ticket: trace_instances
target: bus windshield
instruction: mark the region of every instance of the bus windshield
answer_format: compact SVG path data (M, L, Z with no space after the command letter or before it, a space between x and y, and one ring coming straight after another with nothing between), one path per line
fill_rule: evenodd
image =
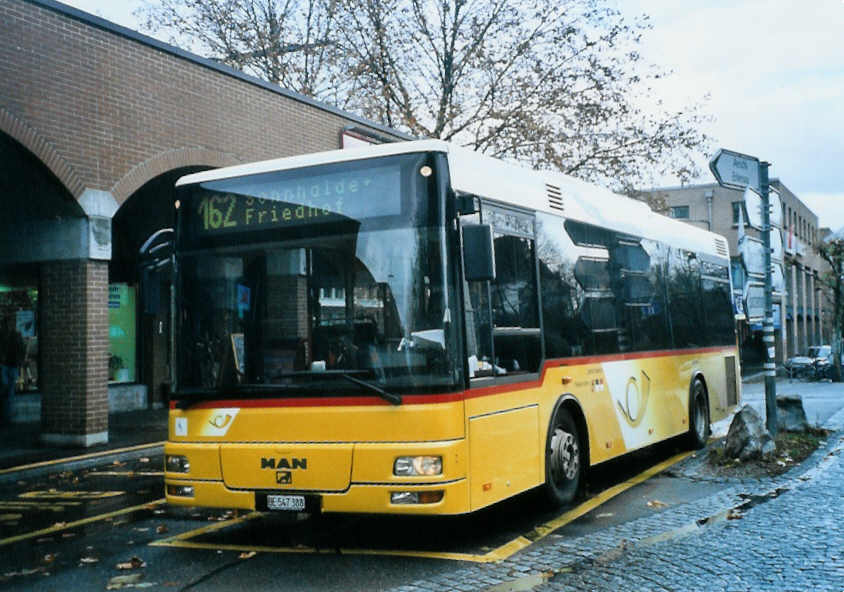
M192 392L209 394L258 393L332 394L371 392L436 392L451 389L461 381L451 309L455 301L447 270L443 191L437 190L434 157L422 153L260 174L187 186L182 192L177 250L178 264L178 390L185 396Z

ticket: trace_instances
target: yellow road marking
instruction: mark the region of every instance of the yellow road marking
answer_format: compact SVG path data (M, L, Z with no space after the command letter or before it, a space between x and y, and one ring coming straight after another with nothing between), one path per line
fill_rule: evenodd
M23 465L0 470L0 475L36 468L77 461L100 457L110 455L163 446L165 441L103 451L84 455L63 458Z
M197 529L150 543L150 546L166 546L165 543L175 541L179 541L222 529L249 520L262 516L262 512L251 512L243 516L223 521L213 523Z
M51 499L72 500L77 499L90 500L105 499L122 495L126 492L120 491L72 491L42 490L36 490L19 494L17 497L27 499Z
M74 501L65 501L58 504L54 503L34 501L6 500L0 502L0 509L21 510L47 510L55 512L61 512L68 506L79 506L82 502Z
M605 503L625 491L641 483L690 456L693 452L684 452L670 458L621 483L614 485L572 509L549 521L536 527L528 537L521 535L485 554L478 554L446 552L364 549L318 549L310 547L281 547L194 542L190 540L200 535L226 528L235 524L263 516L261 512L253 512L244 516L207 526L168 538L149 543L150 546L163 546L194 549L250 552L281 553L337 553L349 555L377 555L450 560L481 563L489 563L502 561Z
M153 507L154 506L164 504L166 500L162 498L147 503L125 508L99 515L71 522L57 524L50 527L0 540L0 546L3 546L14 543L59 532L114 517Z

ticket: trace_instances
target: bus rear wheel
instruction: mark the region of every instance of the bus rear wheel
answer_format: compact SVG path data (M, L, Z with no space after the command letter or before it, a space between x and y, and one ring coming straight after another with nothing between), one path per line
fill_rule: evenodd
M561 407L556 410L547 435L545 473L545 493L550 503L556 506L560 506L571 503L575 499L580 487L583 471L580 435L577 426L570 413Z
M694 449L701 449L706 445L710 431L708 403L706 388L700 379L695 379L692 387L690 411L690 422L688 438L690 446Z

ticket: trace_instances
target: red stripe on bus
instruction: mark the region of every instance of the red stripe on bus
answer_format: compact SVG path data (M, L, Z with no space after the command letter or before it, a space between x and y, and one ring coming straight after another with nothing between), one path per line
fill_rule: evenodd
M551 368L671 356L682 356L725 351L735 352L735 346L714 346L680 350L662 350L564 358L546 360L539 378L532 381L516 382L471 389L450 393L414 395L402 395L403 404L424 404L452 402L539 387L543 384L547 370ZM197 409L235 407L233 408L312 407L341 406L362 406L391 405L387 401L375 396L367 397L311 397L256 399L219 399L211 401L204 401L190 407ZM169 402L171 410L176 407L176 399Z

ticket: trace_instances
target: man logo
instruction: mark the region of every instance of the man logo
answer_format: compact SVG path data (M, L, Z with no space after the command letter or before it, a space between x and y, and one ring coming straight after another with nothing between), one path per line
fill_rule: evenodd
M283 484L288 485L292 484L292 471L276 471L276 484Z
M260 468L263 469L298 469L307 470L307 458L286 458L282 457L277 459L273 457L262 457Z

